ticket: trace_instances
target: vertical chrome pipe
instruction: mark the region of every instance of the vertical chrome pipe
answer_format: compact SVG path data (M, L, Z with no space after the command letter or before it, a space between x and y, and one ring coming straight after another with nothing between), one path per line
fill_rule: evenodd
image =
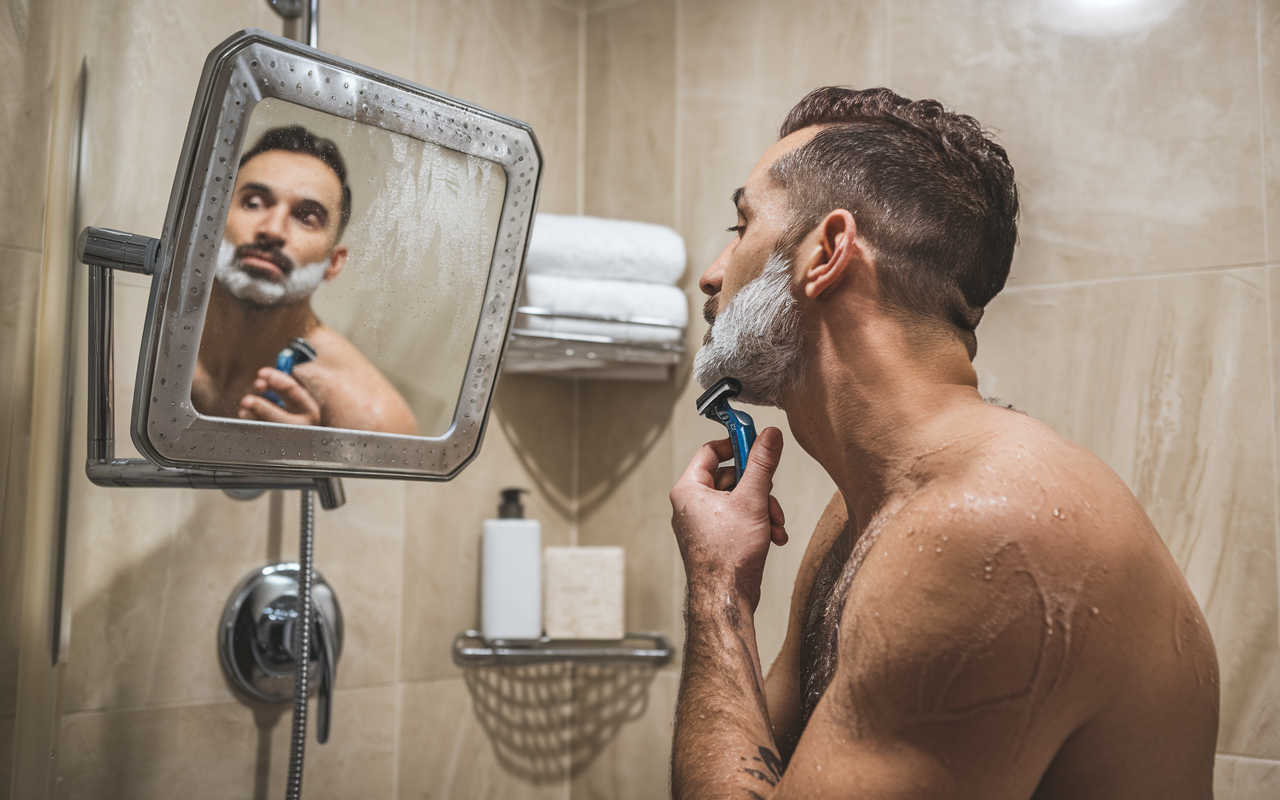
M313 554L314 512L311 490L302 490L301 495L301 516L299 562L298 611L293 636L295 667L291 745L286 800L300 800L303 774L307 721L309 681L309 666L313 617L312 589L313 581Z
M88 298L89 311L88 378L88 461L92 464L114 458L114 400L112 396L113 378L113 270L99 266L89 266Z

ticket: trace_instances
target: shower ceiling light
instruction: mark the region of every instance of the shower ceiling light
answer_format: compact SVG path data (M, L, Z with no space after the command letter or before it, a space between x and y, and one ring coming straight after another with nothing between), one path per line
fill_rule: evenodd
M1035 17L1049 28L1067 34L1085 36L1104 36L1129 33L1145 33L1166 21L1185 0L1040 0Z

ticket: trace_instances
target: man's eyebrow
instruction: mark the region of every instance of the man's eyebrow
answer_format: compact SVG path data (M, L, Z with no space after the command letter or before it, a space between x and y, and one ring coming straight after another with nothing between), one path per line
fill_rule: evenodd
M240 192L255 192L273 197L275 196L274 191L267 185L259 183L248 183L240 188Z

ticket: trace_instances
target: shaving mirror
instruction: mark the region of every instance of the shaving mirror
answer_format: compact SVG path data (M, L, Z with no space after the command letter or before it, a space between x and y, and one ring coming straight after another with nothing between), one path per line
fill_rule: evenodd
M230 38L211 53L202 76L158 249L135 394L132 436L138 449L159 467L293 476L344 475L445 480L456 474L477 452L510 327L538 190L541 155L528 125L261 31L249 29ZM244 361L267 369L268 384L246 384Z

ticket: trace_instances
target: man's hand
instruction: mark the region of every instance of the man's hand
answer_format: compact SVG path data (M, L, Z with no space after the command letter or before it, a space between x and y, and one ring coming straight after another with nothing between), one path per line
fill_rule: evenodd
M249 394L242 398L237 416L242 419L311 426L319 425L321 421L321 409L314 397L297 379L273 367L264 367L259 370L253 385L254 394ZM268 390L272 391L285 402L284 409L262 396Z
M670 493L673 510L673 526L682 554L691 591L696 587L717 590L731 586L747 599L753 611L758 602L762 573L770 542L782 545L787 541L782 508L770 494L783 443L782 434L777 428L770 427L761 432L751 450L741 482L730 491L721 491L732 479L732 470L719 470L719 463L732 457L732 447L728 439L709 442L699 449Z

